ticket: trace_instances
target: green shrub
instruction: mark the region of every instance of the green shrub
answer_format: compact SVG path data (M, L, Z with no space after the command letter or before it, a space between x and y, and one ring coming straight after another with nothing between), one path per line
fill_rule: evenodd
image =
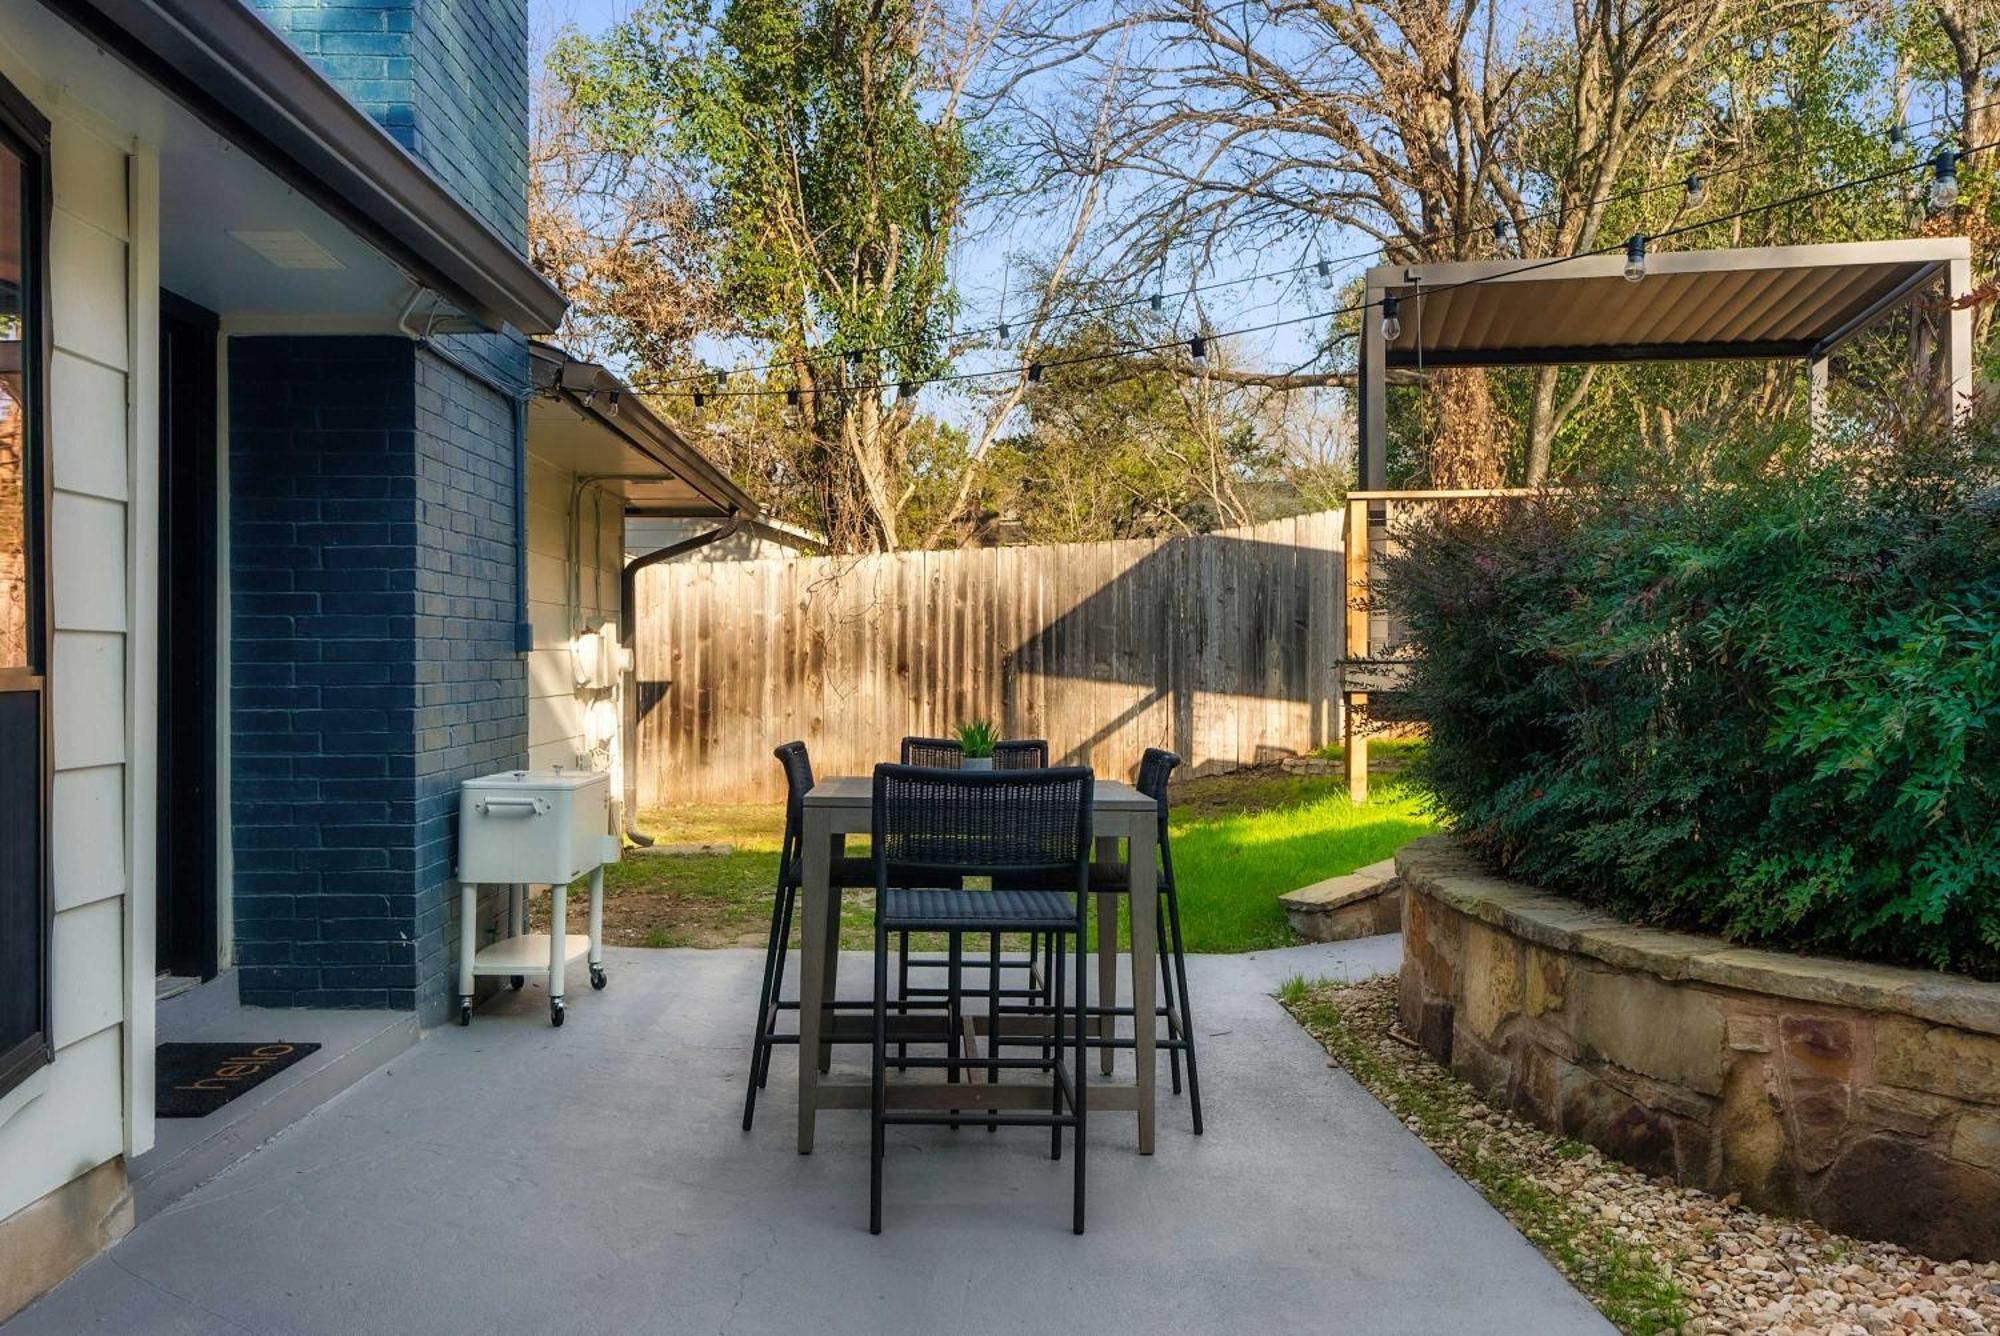
M1610 486L1513 505L1444 506L1408 526L1381 586L1419 658L1411 693L1432 734L1418 771L1446 817L1502 871L1644 921L1717 932L1732 939L2000 975L2000 457L1991 423L1941 441L1745 471L1745 477Z

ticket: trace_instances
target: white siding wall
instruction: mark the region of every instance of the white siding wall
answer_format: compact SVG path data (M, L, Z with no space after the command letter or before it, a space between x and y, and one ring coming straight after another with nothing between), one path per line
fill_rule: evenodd
M529 660L529 765L536 768L549 766L610 768L610 759L601 747L593 760L585 733L585 712L594 699L613 699L610 692L579 688L570 644L580 625L594 627L619 622L623 498L614 486L585 491L579 513L581 563L572 595L568 532L574 471L536 451L530 437L528 594L535 646Z
M44 90L1 49L0 69L50 115L53 127L52 330L50 441L54 498L49 522L53 608L51 674L54 767L51 862L55 915L51 961L54 1062L0 1102L0 1219L121 1153L136 1153L151 1145L151 995L133 983L151 977L150 820L131 800L134 783L149 783L151 702L138 666L150 648L150 599L135 600L133 574L152 545L151 415L134 408L155 390L150 370L157 313L151 162L79 109Z

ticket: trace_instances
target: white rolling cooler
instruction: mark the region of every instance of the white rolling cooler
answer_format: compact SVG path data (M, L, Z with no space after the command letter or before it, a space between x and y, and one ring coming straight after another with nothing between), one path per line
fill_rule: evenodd
M563 1025L566 966L586 957L593 990L608 984L602 961L603 865L619 858L619 839L609 833L609 775L603 772L567 770L560 766L547 770L515 770L462 782L457 876L460 886L459 1024L470 1025L475 977L504 975L517 990L531 973L546 977L552 1026ZM509 885L507 935L475 952L476 887L494 883ZM567 887L588 872L590 879L589 935L567 933ZM552 898L550 933L526 933L528 886L548 884Z

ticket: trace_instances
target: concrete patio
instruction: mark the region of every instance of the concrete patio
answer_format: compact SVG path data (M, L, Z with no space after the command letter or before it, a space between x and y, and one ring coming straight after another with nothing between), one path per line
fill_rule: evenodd
M1159 1153L1136 1156L1130 1115L1092 1119L1089 1234L1068 1233L1068 1164L1051 1163L1044 1134L892 1130L885 1235L868 1236L865 1116L822 1114L816 1153L795 1154L790 1051L780 1052L752 1134L738 1129L758 952L611 950L609 991L574 996L568 1025L552 1031L537 987L488 1004L469 1030L440 1029L242 1162L163 1210L1 1331L7 1336L80 1333L835 1332L1134 1332L1602 1333L1610 1326L1497 1214L1325 1056L1269 996L1288 975L1357 977L1396 967L1396 937L1189 961L1201 1030L1207 1135L1189 1134L1184 1100L1163 1093ZM866 978L859 956L842 975Z

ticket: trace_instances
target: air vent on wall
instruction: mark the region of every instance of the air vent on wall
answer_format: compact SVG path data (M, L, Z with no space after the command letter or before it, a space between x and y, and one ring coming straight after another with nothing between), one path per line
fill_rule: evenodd
M291 230L230 230L229 235L256 252L277 268L288 270L342 270L345 264L303 231Z

